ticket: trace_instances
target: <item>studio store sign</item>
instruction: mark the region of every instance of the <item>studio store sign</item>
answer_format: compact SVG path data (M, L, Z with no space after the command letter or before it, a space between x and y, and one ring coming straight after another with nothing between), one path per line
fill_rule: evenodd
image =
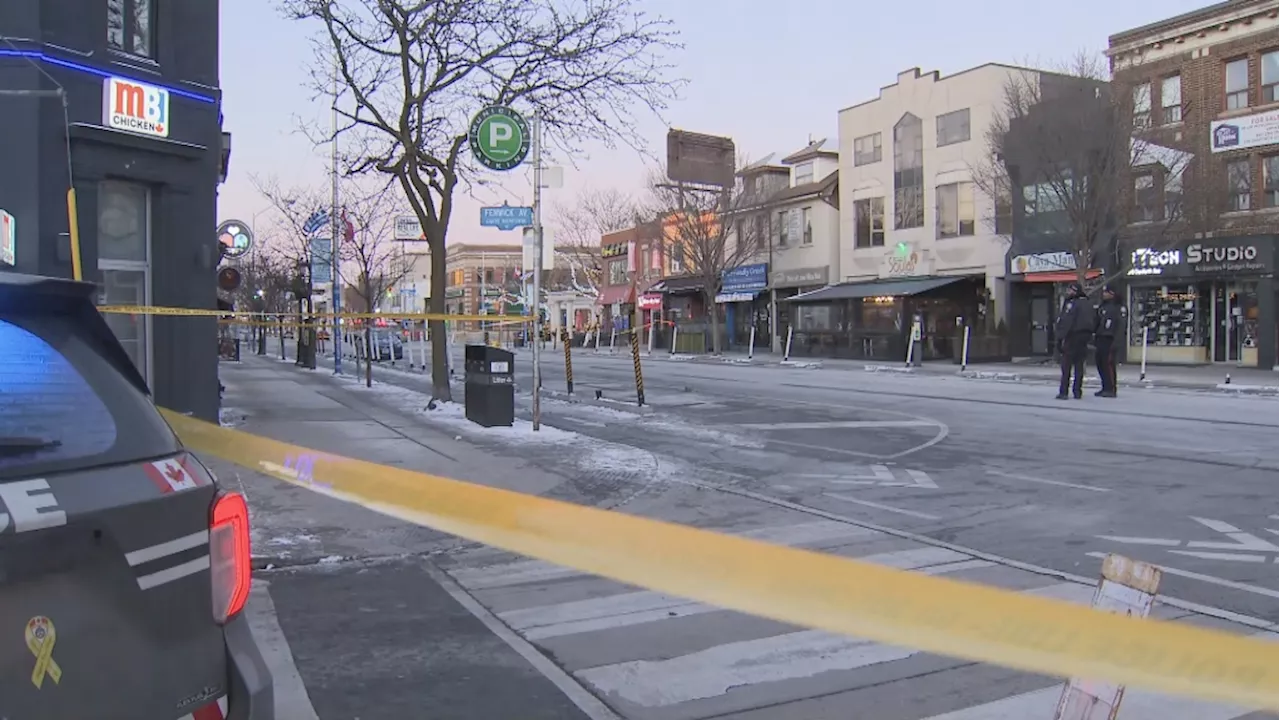
M1276 267L1275 246L1274 238L1231 238L1194 242L1167 249L1138 248L1131 253L1131 267L1127 274L1131 277L1155 276L1164 277L1259 275L1273 273Z

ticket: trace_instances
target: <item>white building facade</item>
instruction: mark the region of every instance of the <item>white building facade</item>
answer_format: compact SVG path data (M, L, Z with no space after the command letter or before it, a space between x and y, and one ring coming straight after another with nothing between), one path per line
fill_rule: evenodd
M974 176L991 162L987 133L995 113L1004 113L1004 93L1013 73L1035 72L991 63L946 77L914 69L899 74L895 83L881 89L878 97L839 112L839 240L830 288L795 298L796 332L803 333L801 354L899 360L914 319L922 323L924 359L952 357L965 324L983 323L1003 305L1008 237L995 234L996 201L980 190Z

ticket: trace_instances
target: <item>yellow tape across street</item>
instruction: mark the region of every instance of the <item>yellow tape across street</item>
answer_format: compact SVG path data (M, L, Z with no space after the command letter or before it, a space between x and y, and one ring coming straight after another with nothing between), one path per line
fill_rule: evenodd
M345 319L383 319L391 321L412 320L463 322L498 322L515 324L532 323L535 319L529 315L459 315L424 313L345 313L304 313L305 317L321 321L331 322L335 317ZM243 317L257 319L280 318L282 313L249 312L132 305L111 305L97 307L98 311L105 314L204 317L215 317L224 318ZM293 314L284 313L283 317L297 317Z
M1273 710L1280 709L1280 663L1276 644L1185 624L1125 617L1065 602L1009 592L972 583L902 571L817 552L796 549L335 456L224 428L165 410L166 417L188 447L361 506L460 537L634 585L788 623L1042 674L1102 680L1180 695Z

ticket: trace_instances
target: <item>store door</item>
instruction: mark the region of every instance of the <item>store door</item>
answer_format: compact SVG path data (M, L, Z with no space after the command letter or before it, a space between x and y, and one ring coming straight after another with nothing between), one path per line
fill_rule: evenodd
M1032 355L1051 355L1051 325L1053 321L1052 304L1052 295L1037 293L1031 297L1031 321L1030 350Z
M1214 324L1213 343L1213 362L1238 363L1240 359L1242 316L1242 309L1240 303L1241 289L1237 284L1217 282L1213 286L1213 320Z

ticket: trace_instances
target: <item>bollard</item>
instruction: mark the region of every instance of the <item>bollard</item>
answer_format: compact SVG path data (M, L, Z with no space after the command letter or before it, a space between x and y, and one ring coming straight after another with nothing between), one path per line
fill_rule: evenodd
M657 322L651 318L649 325L648 342L648 354L652 355L655 347Z
M963 372L967 367L967 361L969 349L971 328L967 325L964 328L962 347L961 368Z
M1146 377L1147 358L1148 350L1148 328L1144 326L1143 331L1141 359L1140 377L1140 381L1145 381Z
M753 359L756 334L756 326L753 324L750 329L749 345L748 352L748 360Z
M783 362L789 361L792 346L793 334L793 327L789 326L787 332L787 337L784 350L784 355Z
M609 346L610 354L615 353L616 349L615 349L617 329L616 327L611 330L611 337Z
M285 334L283 319L280 324L279 332L280 342L280 356L281 360L287 359L286 355Z
M678 327L673 322L672 326L671 345L669 350L670 354L676 354L676 342L678 334Z
M570 338L567 330L562 329L561 336L563 347L567 393L568 395L572 395L574 391Z
M629 333L631 338L631 351L632 353L638 406L644 406L645 402L645 398L640 354L638 333L633 331Z
M600 349L601 329L598 324L593 331L594 352L598 354Z

